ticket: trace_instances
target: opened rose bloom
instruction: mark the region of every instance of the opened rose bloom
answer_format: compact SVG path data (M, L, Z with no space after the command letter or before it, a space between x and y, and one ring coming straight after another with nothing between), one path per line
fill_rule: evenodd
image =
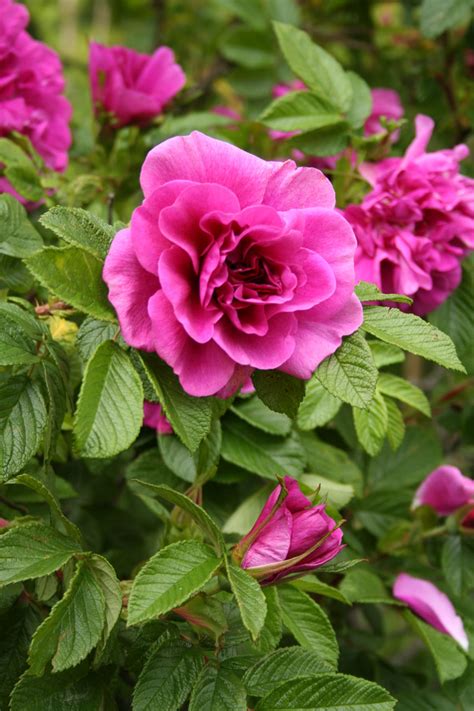
M361 205L349 205L344 214L353 226L359 243L356 258L356 272L359 279L374 283L387 293L403 293L413 298L412 312L422 316L439 306L459 284L461 279L461 260L474 246L474 180L459 174L459 162L468 155L467 146L459 145L453 149L427 153L426 148L435 125L430 117L419 115L416 119L416 137L402 158L389 158L377 164L364 164L360 171L374 189L364 197Z
M428 475L417 490L413 503L413 507L418 507L423 505L432 507L440 516L447 516L471 502L474 502L474 480L464 476L458 468L450 465L445 465L437 468Z
M274 583L287 576L314 570L334 558L342 549L342 532L334 520L326 513L324 504L313 505L309 499L301 492L298 481L286 475L282 485L277 486L268 499L260 515L251 530L234 549L234 558L246 569L263 584Z
M156 430L160 434L172 434L173 430L171 425L165 415L160 404L146 401L144 403L144 415L143 424L146 426Z
M406 573L402 573L397 576L393 588L393 597L407 604L412 611L437 630L452 637L464 650L468 650L469 644L462 620L457 614L449 598L432 583L426 580L414 577Z
M297 168L293 161L268 162L228 144L195 132L188 136L171 138L150 151L141 171L141 185L146 199L132 214L130 227L117 232L105 262L104 277L126 341L136 348L155 352L173 368L186 392L197 397L217 394L223 388L235 390L245 382L253 369L277 369L307 380L322 360L339 348L343 336L354 332L362 322L361 304L353 293L355 239L349 223L334 210L334 189L321 172L311 168Z
M182 89L186 80L183 70L175 61L172 49L163 46L157 49L152 55L144 54L123 46L106 47L94 42L90 42L89 71L94 107L97 112L105 112L111 115L117 127L134 123L145 124L160 113L168 102Z
M46 166L56 171L63 171L67 165L69 148L71 141L69 122L71 115L71 107L67 99L63 96L64 84L62 66L58 56L52 49L32 38L25 30L29 20L29 14L25 7L10 0L0 0L0 136L7 136L13 132L18 132L28 137L35 149L45 161ZM27 202L17 194L6 178L0 176L0 192L9 192L22 202Z

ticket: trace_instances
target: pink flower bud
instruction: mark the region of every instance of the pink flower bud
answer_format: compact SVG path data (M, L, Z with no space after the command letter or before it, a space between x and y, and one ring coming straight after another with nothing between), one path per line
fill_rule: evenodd
M428 475L417 490L413 503L414 508L423 505L431 506L440 516L446 516L451 514L463 506L474 500L474 481L464 476L458 468L448 465L444 465L436 469Z
M10 522L7 520L3 518L0 518L0 528L4 528L8 526Z
M146 426L156 430L160 434L172 434L173 430L171 425L163 413L161 405L147 401L144 401L144 417L143 424Z
M302 494L298 482L287 475L281 485L277 486L268 499L260 515L251 530L234 549L234 558L246 569L263 584L274 583L289 575L310 571L321 566L336 556L342 548L342 532L334 520L326 513L324 503L314 506L308 498Z
M393 588L393 596L400 601L405 602L412 611L437 630L450 636L457 641L462 648L467 651L469 645L467 636L461 619L457 614L449 598L429 581L413 577L405 573L397 575Z

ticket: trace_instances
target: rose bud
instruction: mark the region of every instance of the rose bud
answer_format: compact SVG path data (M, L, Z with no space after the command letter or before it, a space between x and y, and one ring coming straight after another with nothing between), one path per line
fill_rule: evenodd
M326 513L324 504L313 505L309 499L301 492L298 482L287 475L269 497L260 515L251 530L234 549L233 557L240 565L263 584L275 583L285 577L315 569L332 559L342 550L342 532L336 522Z
M393 588L393 597L407 604L410 609L430 625L439 631L450 636L457 641L462 648L467 651L469 645L467 636L461 619L457 614L449 598L429 581L413 577L405 573L397 575Z
M462 529L466 529L470 534L474 534L474 508L471 508L461 519L460 525Z
M164 414L160 404L144 401L144 415L143 424L146 426L156 430L160 434L173 434L173 428Z
M417 490L412 506L414 508L424 505L430 506L441 516L446 516L451 514L472 500L474 503L474 481L463 475L459 469L453 466L445 465L437 468L428 475Z

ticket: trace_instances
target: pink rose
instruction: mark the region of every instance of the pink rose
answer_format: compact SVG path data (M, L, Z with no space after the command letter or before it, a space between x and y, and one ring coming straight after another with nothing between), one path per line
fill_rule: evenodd
M354 332L362 322L361 306L354 294L354 236L348 223L334 210L334 191L329 181L317 169L297 168L293 162L266 162L229 144L195 132L188 136L171 138L150 151L141 171L141 185L146 199L132 214L130 227L117 233L105 262L104 278L109 288L109 298L117 312L125 340L134 347L155 352L173 368L186 392L195 396L214 395L231 383L234 391L247 379L252 369L277 369L307 380L321 361L338 348L344 335Z
M439 467L428 475L417 490L413 503L414 507L425 505L432 507L440 516L446 516L451 514L460 508L472 501L474 504L474 481L463 475L459 469L453 466L447 465Z
M94 42L90 42L89 71L93 100L96 111L105 111L114 116L117 127L135 123L146 124L161 112L166 104L182 89L186 80L184 72L174 60L174 54L169 47L160 47L151 55L143 54L122 46L107 47Z
M29 17L26 8L9 0L0 0L0 136L8 136L13 130L28 137L49 168L58 171L64 170L67 165L71 136L68 124L71 116L71 106L63 95L64 83L61 63L57 54L43 43L33 40L25 30ZM16 194L5 179L1 179L1 190Z
M378 163L361 165L361 172L374 188L359 205L349 205L344 214L353 226L359 243L356 258L356 272L359 279L375 283L384 291L406 294L414 298L413 313L424 315L439 306L459 284L461 277L461 260L474 246L474 180L459 174L459 161L468 155L468 148L461 144L450 150L443 150L430 153L425 152L434 124L428 116L419 115L416 119L416 137L402 158L389 158Z
M393 597L407 604L412 611L437 630L451 636L467 652L469 644L467 636L461 619L457 614L449 598L429 581L413 577L405 573L397 575L393 588Z
M260 515L251 530L234 549L234 558L241 563L241 567L246 569L262 583L274 583L291 574L314 570L334 558L342 549L342 532L333 519L326 513L324 503L314 506L307 497L303 495L296 480L286 475L284 479L285 491L280 484L276 487L268 499Z
M146 426L156 430L160 434L172 434L173 430L171 425L163 412L160 404L144 401L144 415L143 424Z

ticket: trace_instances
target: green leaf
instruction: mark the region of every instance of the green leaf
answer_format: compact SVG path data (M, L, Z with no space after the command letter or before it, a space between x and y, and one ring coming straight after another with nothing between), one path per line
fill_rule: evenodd
M375 306L364 307L364 320L362 328L367 332L386 342L423 357L428 360L433 361L449 369L466 372L457 355L454 345L449 336L413 314L405 313L396 308L390 308Z
M5 193L0 196L0 253L14 257L27 257L42 248L43 244L41 237L28 220L26 210L15 198Z
M244 500L233 512L227 520L223 527L223 533L236 533L240 535L245 535L251 529L259 515L271 491L270 485L267 485Z
M0 466L3 479L7 479L18 472L36 452L39 447L46 422L46 407L39 383L31 380L26 376L16 376L0 384Z
M401 401L425 414L427 417L431 417L431 408L428 400L421 389L404 379L394 375L385 373L381 373L377 383L377 387L380 392L391 397Z
M20 325L8 317L8 314L0 311L0 366L21 365L26 365L34 363L39 360L36 350L36 342L22 329Z
M236 566L228 561L226 561L226 565L227 573L231 588L235 596L240 612L244 626L248 629L253 639L257 639L264 625L267 612L267 608L265 596L258 582L251 577L246 571Z
M254 646L262 653L267 653L274 650L278 645L281 639L283 630L282 629L281 609L277 589L275 586L267 586L261 589L265 597L267 610L264 625Z
M16 484L25 486L34 491L46 501L50 509L53 520L63 529L61 532L76 540L80 544L83 540L80 532L76 525L70 521L64 514L61 509L60 503L56 497L40 479L27 474L20 474L8 482L9 485Z
M108 638L118 619L122 608L122 593L119 581L114 569L108 561L100 555L93 554L88 557L87 562L90 569L103 595L105 604L105 618L101 638L98 645L98 649L99 653L103 651Z
M441 556L441 566L447 583L454 594L460 596L474 588L474 544L469 538L456 535L451 535L446 538L443 544Z
M0 640L0 709L8 709L8 700L11 691L20 676L27 667L27 657L28 649L32 635L41 620L41 616L37 608L32 605L16 604L13 608L7 609L0 618L0 628L2 632ZM21 593L22 587L18 590L16 597ZM4 587L3 591L8 590Z
M171 544L154 555L143 567L139 572L135 580L130 594L128 624L132 625L162 615L186 601L190 596L199 591L216 572L222 563L221 559L216 557L210 548L194 540L187 540Z
M349 126L347 122L343 121L334 125L303 133L297 135L288 140L287 145L288 149L293 148L299 149L309 155L322 157L327 156L333 156L347 147L349 140Z
M251 28L240 26L230 28L224 34L220 43L220 49L225 58L244 67L251 68L265 68L270 67L274 64L275 60L271 39L267 30L259 31Z
M247 702L245 689L239 677L232 671L224 667L218 669L207 665L201 672L192 691L189 707L189 711L247 711Z
M0 290L7 289L17 293L24 293L28 292L33 288L34 280L31 274L26 268L21 259L5 255L0 253Z
M257 371L252 374L252 380L258 396L268 407L276 412L283 413L292 418L296 416L300 402L304 396L305 389L304 382L285 373L278 371Z
M399 603L390 596L381 580L376 574L369 570L358 566L355 570L351 570L344 578L340 586L340 590L346 598L352 602L363 603L381 603L397 605Z
M76 572L62 599L54 605L48 616L37 629L33 637L29 652L30 672L38 676L43 674L50 661L54 672L59 672L76 665L85 658L100 640L105 622L105 602L103 593L86 561L80 560Z
M232 406L231 411L249 424L270 434L281 436L288 435L291 429L291 420L284 414L275 412L269 408L257 397L252 397Z
M386 366L404 362L405 358L405 354L401 349L379 340L369 340L367 342L372 352L375 364L379 368Z
M108 252L115 233L114 228L95 215L80 208L55 206L41 216L40 223L45 227L53 232L62 239L72 245L81 248L100 259L104 260Z
M332 505L338 509L342 508L347 505L354 495L354 487L350 484L341 483L322 476L318 474L305 473L300 477L299 481L305 484L314 490L319 489L319 493L323 500L327 497Z
M36 578L53 573L64 565L74 555L80 551L79 543L52 528L40 523L28 523L10 529L0 537L0 585Z
M225 550L225 545L224 540L219 528L206 511L195 503L187 496L176 491L165 485L157 485L144 481L137 480L131 480L135 481L152 494L173 504L186 511L209 538L214 545L218 555L222 555Z
M26 265L32 273L50 292L79 310L97 318L109 321L115 321L115 315L109 302L107 288L102 278L103 265L101 260L80 248L76 247L46 247L41 251L27 258Z
M161 639L146 661L135 687L133 697L133 711L177 711L184 703L195 683L202 666L202 660L197 649L193 648L192 644L182 639L176 638L165 634Z
M263 477L268 478L274 481L276 474L294 476L298 477L302 473L305 464L301 447L296 435L292 435L287 439L277 438L255 430L242 421L234 417L228 417L223 423L222 457L227 461L242 467Z
M351 601L337 588L322 582L314 575L307 575L292 582L293 587L295 587L305 592L320 595L334 599L345 604L351 604Z
M47 414L47 419L44 436L43 449L45 460L50 460L55 453L57 441L66 413L68 405L69 395L68 387L69 365L67 357L64 352L60 353L61 348L59 344L55 344L55 354L58 360L62 355L65 356L60 362L59 366L54 362L43 360L41 366L46 394Z
M166 415L172 426L174 431L189 450L195 452L203 438L209 433L213 414L212 398L200 398L192 397L185 393L178 380L171 368L158 358L153 356L142 354L140 358L143 367L157 397L163 408Z
M193 455L175 435L168 435L158 438L159 451L164 462L168 469L181 479L189 483L193 483L196 479L197 475L196 459Z
M363 78L354 72L348 71L346 75L350 82L352 87L352 100L347 112L347 119L351 126L355 129L361 128L371 113L372 109L372 97L370 88Z
M4 171L5 176L15 190L23 197L32 202L41 201L44 197L44 191L41 185L37 171L31 162L28 163L12 165L5 168Z
M341 400L333 396L322 386L317 377L313 375L306 385L306 394L299 407L297 418L297 423L299 428L304 431L308 431L325 425L336 416L341 406Z
M281 685L260 701L254 711L275 711L279 709L283 711L310 709L316 711L392 711L397 702L386 690L374 683L363 679L341 674L321 674L312 678L307 678L291 680Z
M315 651L298 647L289 647L279 649L259 660L245 673L243 681L249 695L258 697L265 696L287 681L305 677L312 677L323 673L332 672L332 665L327 664Z
M81 325L77 334L77 344L80 355L84 362L88 361L100 344L108 340L114 340L117 336L119 332L119 328L117 324L98 320L87 316Z
M447 30L464 24L468 24L471 18L473 6L472 0L423 0L420 13L420 22L422 34L426 37L431 38L436 38Z
M440 682L443 683L449 680L457 678L463 674L467 666L467 658L455 641L448 635L440 632L417 617L407 610L403 613L412 628L423 640L427 646L433 658Z
M369 282L361 281L355 286L355 293L361 302L382 301L387 301L405 303L410 305L413 303L413 299L407 296L395 293L391 293L387 294L382 292L375 284Z
M87 364L75 414L74 429L76 447L83 456L100 458L111 457L129 447L137 437L143 420L143 392L141 382L127 354L115 342L107 341L99 346Z
M321 441L312 433L301 433L300 438L306 455L308 467L312 473L338 483L349 483L360 496L362 492L362 473L352 458L343 450Z
M90 673L84 677L84 670L73 669L64 673L48 674L38 677L27 674L21 677L12 694L9 711L63 711L103 711L105 707L106 697L103 679L98 674Z
M309 131L340 123L342 114L335 112L334 107L316 95L306 91L294 91L286 94L273 101L260 116L260 121L265 125L274 130L289 132L294 131Z
M377 390L374 397L366 409L353 408L353 413L354 423L358 439L362 446L369 455L374 456L380 451L384 441L388 426L388 415L386 403L382 395Z
M405 425L403 417L396 403L390 397L384 397L387 410L388 421L387 432L387 438L391 448L395 451L402 444L405 434Z
M443 331L449 333L456 347L457 352L466 369L469 374L474 374L474 349L472 345L474 341L474 310L472 306L472 296L474 292L474 260L464 260L463 269L463 278L461 284L449 298L429 315L430 322Z
M311 40L308 34L290 25L278 22L273 22L275 30L282 51L290 67L294 72L310 89L323 98L329 101L342 112L350 108L352 97L352 84L350 79L339 63L329 54Z
M327 615L316 602L305 593L290 585L285 585L278 588L282 612L282 618L284 624L302 647L313 650L324 661L333 668L337 667L339 652L335 634Z
M359 408L366 408L374 397L378 373L369 347L365 339L361 333L358 332L344 339L342 345L333 355L323 361L316 370L315 375L328 392L341 400Z

